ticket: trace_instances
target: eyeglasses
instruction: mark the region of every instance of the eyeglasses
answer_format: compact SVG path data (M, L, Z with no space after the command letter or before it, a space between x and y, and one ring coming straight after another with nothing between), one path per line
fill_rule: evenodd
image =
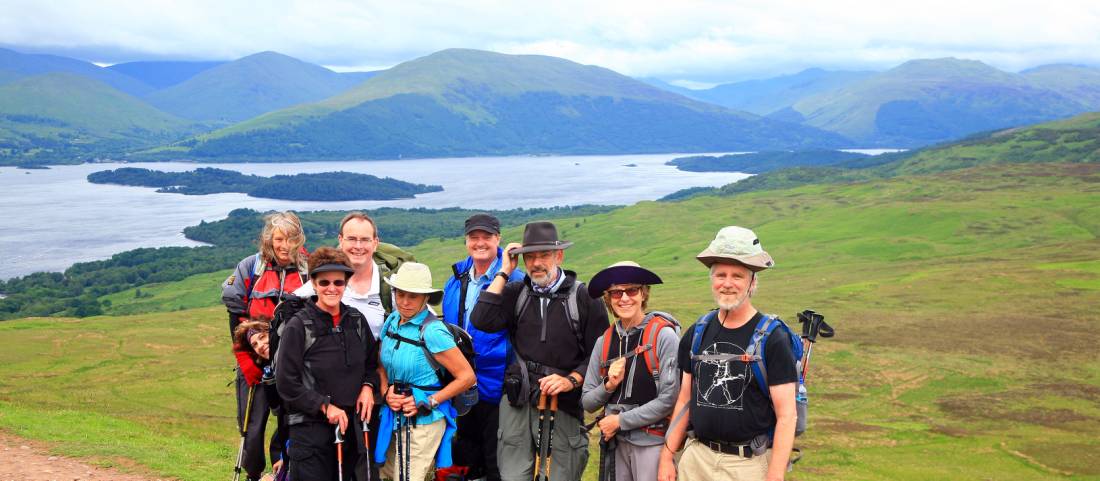
M631 287L623 289L610 289L605 292L613 299L619 299L625 294L630 297L635 297L641 292L642 288L640 287Z
M321 279L323 280L317 280L316 282L319 287L328 287L330 284L336 287L345 287L346 281L341 279L333 280Z
M356 237L344 237L341 239L351 245L355 245L360 243L365 244L369 244L373 242L375 238L369 237L360 238Z

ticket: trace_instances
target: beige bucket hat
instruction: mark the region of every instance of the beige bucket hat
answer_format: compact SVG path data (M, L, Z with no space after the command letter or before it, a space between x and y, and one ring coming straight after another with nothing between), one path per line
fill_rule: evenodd
M759 239L752 230L737 226L728 226L721 229L706 249L696 256L698 260L708 267L716 263L741 264L755 272L761 271L774 266L774 262L770 255L762 249Z
M399 267L397 271L383 280L396 289L406 292L429 295L429 304L438 304L442 297L443 293L441 289L432 288L432 278L430 270L426 265L414 262L405 262Z

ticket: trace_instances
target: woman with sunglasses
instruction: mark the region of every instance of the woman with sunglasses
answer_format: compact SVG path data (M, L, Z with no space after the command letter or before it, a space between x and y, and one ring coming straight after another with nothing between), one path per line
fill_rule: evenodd
M378 383L377 360L377 342L363 313L341 302L347 281L354 272L346 255L337 249L321 247L309 257L309 273L316 295L305 301L305 306L286 322L276 353L276 386L286 408L290 439L288 453L290 479L328 481L338 479L338 450L342 451L342 463L345 479L351 479L351 467L355 466L359 456L367 456L367 448L363 441L362 423L370 420L373 403L373 387ZM343 443L335 443L337 430L342 435Z
M615 481L653 481L657 479L659 455L664 443L664 435L679 389L679 376L676 366L676 353L679 340L679 323L669 314L657 311L647 312L651 285L663 283L657 275L633 262L625 261L614 264L596 274L587 285L591 298L602 297L605 304L616 320L596 342L589 363L582 392L582 405L587 412L594 412L603 407L598 423L601 436L601 455L610 457L600 461L601 473L613 469Z

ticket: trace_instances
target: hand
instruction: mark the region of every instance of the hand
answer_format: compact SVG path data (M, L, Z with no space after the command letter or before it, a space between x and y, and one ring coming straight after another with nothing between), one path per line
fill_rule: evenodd
M608 392L612 392L620 385L624 378L625 374L625 370L626 358L620 358L614 361L613 361L608 370L608 378L605 387Z
M504 272L510 275L518 265L518 255L509 254L510 250L521 248L522 244L521 243L511 242L503 249L503 253L501 261L501 272Z
M283 465L283 460L279 460L274 463L272 467L272 472L275 473L279 473L279 472Z
M610 415L605 417L599 421L598 425L603 437L604 441L610 440L620 429L619 415Z
M402 411L404 405L407 398L411 398L411 396L399 395L394 392L392 388L387 392L385 400L387 404L391 410L396 411Z
M374 405L373 389L367 385L363 385L356 404L356 410L359 414L360 420L364 422L369 422L371 418L373 403Z
M401 409L404 414L408 417L412 417L418 415L418 408L415 402L414 397L410 395L411 396L405 396Z
M345 412L341 409L333 405L329 404L326 408L325 413L327 419L330 424L339 425L341 433L345 432L348 424L348 418Z
M658 481L676 481L677 477L675 462L672 455L666 448L662 448L662 454L660 458L658 469Z
M567 377L554 374L551 374L539 379L540 390L548 396L552 396L571 391L574 387L573 383Z

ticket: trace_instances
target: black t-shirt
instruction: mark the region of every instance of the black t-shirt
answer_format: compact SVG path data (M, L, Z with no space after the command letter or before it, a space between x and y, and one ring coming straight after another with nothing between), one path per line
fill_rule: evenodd
M695 328L687 328L679 346L678 361L682 371L694 375L690 411L690 420L697 437L732 442L746 442L758 435L769 432L777 422L771 399L762 392L749 364L737 360L723 361L697 361L692 372L691 351ZM754 329L763 316L758 311L750 321L735 329L725 328L717 318L713 319L704 331L699 354L743 354L750 343ZM777 328L769 336L764 346L769 386L797 382L797 371L786 332Z

